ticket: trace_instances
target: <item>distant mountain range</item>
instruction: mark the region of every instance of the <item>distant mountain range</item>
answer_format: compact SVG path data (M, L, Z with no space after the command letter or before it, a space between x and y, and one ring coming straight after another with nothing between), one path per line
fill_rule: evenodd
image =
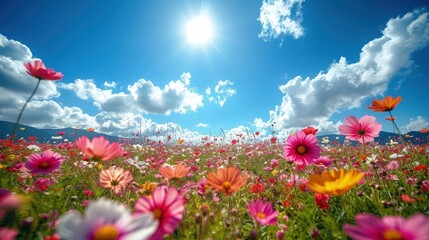
M86 129L60 128L62 129L40 129L20 124L17 133L17 137L27 139L31 136L36 137L38 142L61 142L65 139L72 141L82 136L86 136L91 139L97 136L103 136L111 142L118 142L121 138L117 136L106 135L106 134L95 132L91 132ZM424 134L416 131L405 133L403 137L415 144L429 143L429 133ZM15 123L4 121L0 121L0 139L6 139L12 132ZM378 137L374 140L384 145L392 140L399 139L399 134L381 131ZM343 143L346 136L334 134L329 134L327 135L317 135L317 139L321 140L326 137L329 138L330 142L337 141L335 142ZM56 139L61 131L63 134L61 139Z

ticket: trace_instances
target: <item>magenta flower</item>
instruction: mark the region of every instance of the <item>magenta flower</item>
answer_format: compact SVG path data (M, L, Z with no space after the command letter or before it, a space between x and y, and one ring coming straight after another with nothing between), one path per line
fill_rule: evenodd
M304 132L300 131L293 135L288 137L284 151L284 155L286 159L294 161L297 166L304 167L313 163L313 159L319 158L321 151L320 147L317 143L317 139L315 135L311 134L307 135Z
M61 155L50 150L47 150L39 154L35 153L34 153L29 156L27 162L25 163L25 167L31 171L31 173L38 174L48 174L59 169L61 166L63 159Z
M14 240L17 235L18 235L18 231L15 229L4 227L0 227L0 239L5 240Z
M159 240L163 239L163 234L171 234L176 228L179 223L183 217L184 212L185 208L184 207L183 198L176 189L176 188L158 187L152 193L151 197L141 196L136 203L135 207L136 213L152 213L155 219L159 220L159 225L157 229L153 234L150 239L155 240Z
M277 223L277 221L278 211L274 211L274 210L271 203L270 202L266 202L266 203L259 199L255 202L256 201L251 201L248 205L248 211L255 221L262 225L273 225Z
M84 136L74 141L79 149L91 159L95 161L101 160L102 161L108 161L112 159L117 157L122 154L122 149L119 143L115 142L110 145L108 140L102 136L96 137L91 141L85 136Z
M348 116L345 120L345 124L339 126L339 130L341 134L346 135L346 139L358 141L361 143L371 142L374 141L374 137L378 137L382 127L381 123L376 122L376 118L372 116L368 116L366 115L359 119L353 116Z
M356 215L355 220L357 225L344 224L343 227L348 236L356 240L379 240L392 239L421 240L428 239L429 233L429 217L419 213L418 213L406 219L401 216L388 216L380 218L371 214L360 214Z

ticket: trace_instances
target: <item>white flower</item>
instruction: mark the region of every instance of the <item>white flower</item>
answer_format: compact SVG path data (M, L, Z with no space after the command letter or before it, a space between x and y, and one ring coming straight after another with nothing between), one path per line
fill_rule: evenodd
M26 147L29 149L35 151L41 151L41 148L36 145L30 145Z
M130 211L126 206L120 203L102 198L90 204L85 210L83 217L78 211L73 211L62 216L57 229L57 233L60 235L61 239L74 240L105 239L137 240L144 239L148 239L155 231L158 226L158 221L154 219L152 214L143 214L136 216L132 216Z

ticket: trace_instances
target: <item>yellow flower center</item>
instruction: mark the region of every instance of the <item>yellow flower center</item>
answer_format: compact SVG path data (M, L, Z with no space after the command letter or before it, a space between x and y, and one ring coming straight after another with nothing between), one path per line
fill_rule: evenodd
M46 162L42 162L40 165L39 163L39 167L44 168L48 168L50 166L49 162L45 161Z
M304 154L306 151L306 147L302 145L301 145L297 147L296 150L298 153L299 154Z
M162 211L159 209L154 209L152 212L155 219L160 219L162 214Z
M224 181L222 185L225 190L229 190L231 187L231 183L229 181L225 181L225 183Z
M394 229L390 229L383 232L383 239L386 240L400 240L404 239L401 233L398 231Z
M256 215L257 218L264 219L266 218L266 215L264 213L260 212L259 211Z
M93 238L95 240L115 240L119 238L120 233L116 228L114 225L106 225L99 227L95 232Z

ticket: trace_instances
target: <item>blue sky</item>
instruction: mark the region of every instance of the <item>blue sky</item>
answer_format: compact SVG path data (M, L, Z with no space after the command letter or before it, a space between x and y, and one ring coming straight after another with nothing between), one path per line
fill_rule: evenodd
M365 107L374 99L389 95L405 98L393 112L402 131L417 130L429 126L428 100L429 74L429 24L427 2L422 0L356 1L306 1L302 0L280 1L129 1L122 3L110 1L3 1L0 11L0 87L3 94L0 98L0 120L15 121L18 112L38 81L26 75L23 63L41 58L47 66L63 73L65 78L57 82L44 82L24 113L21 123L41 128L58 128L76 126L83 128L94 127L97 131L115 135L127 136L141 128L145 136L155 132L170 132L181 138L197 138L201 135L218 135L221 128L228 136L247 131L259 131L268 138L271 126L281 138L308 125L318 127L321 133L337 133L338 127L348 115L358 116L374 115L386 131L392 131L392 124L385 120L387 113L374 113ZM211 21L212 36L206 43L194 43L188 39L187 24L199 16L204 16Z

